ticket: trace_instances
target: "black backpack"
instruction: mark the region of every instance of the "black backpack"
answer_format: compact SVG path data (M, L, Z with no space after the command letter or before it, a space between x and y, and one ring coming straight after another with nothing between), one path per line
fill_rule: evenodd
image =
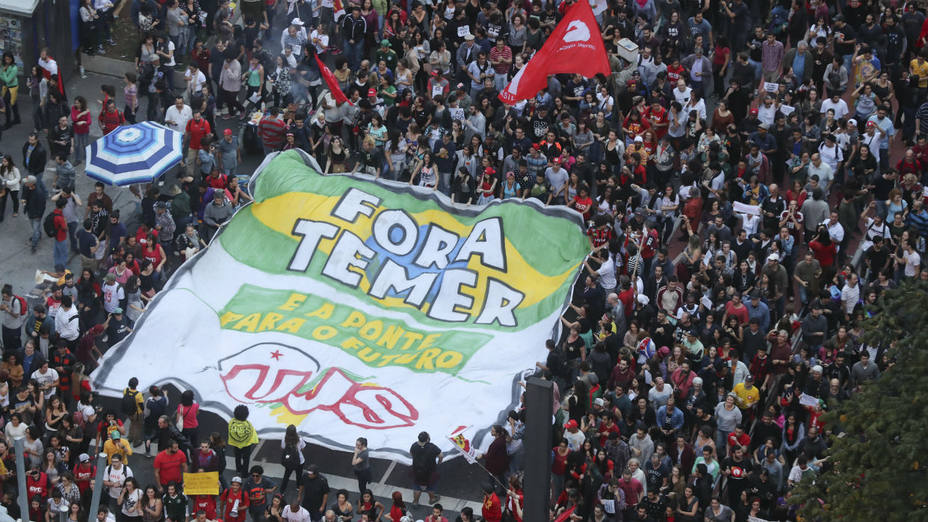
M57 232L54 221L55 216L54 213L49 213L44 219L43 224L43 228L47 236L54 238L57 236Z
M124 415L131 416L138 414L138 406L136 398L138 391L132 391L127 388L124 392L121 403L121 410Z
M286 445L283 451L282 458L282 465L286 468L296 468L299 466L300 460L299 450L297 446L290 445Z

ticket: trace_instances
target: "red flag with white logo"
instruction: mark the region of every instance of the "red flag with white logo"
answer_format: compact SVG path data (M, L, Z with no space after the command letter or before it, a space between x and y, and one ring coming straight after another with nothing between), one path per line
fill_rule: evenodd
M609 75L611 70L599 29L588 0L576 0L566 11L565 15L542 47L532 58L515 76L510 83L498 96L501 101L510 105L533 96L547 85L547 77L552 74L569 73L578 73L590 79L598 73Z
M338 104L345 102L351 103L340 88L337 80L329 69L321 60L317 54L314 55L321 74L333 97Z

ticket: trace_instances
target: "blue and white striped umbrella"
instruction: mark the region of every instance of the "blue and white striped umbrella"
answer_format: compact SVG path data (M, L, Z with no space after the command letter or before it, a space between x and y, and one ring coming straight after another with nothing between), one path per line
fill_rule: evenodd
M107 184L120 186L152 182L181 161L183 153L181 134L156 123L146 121L141 123L120 127L109 134L88 145L86 152L87 162L85 171L88 176Z

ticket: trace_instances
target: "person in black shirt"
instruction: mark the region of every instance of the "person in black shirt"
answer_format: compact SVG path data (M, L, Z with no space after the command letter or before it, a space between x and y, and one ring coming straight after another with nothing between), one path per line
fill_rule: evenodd
M325 513L328 498L330 489L326 478L319 474L317 465L310 465L307 469L306 475L303 481L302 492L302 507L309 511L311 520L315 522L322 520Z
M418 504L422 491L428 492L429 497L429 504L435 504L440 497L433 490L437 466L444 459L441 451L435 444L431 443L429 434L423 430L418 436L418 441L411 446L409 451L412 458L412 466L415 484L414 497L414 503Z

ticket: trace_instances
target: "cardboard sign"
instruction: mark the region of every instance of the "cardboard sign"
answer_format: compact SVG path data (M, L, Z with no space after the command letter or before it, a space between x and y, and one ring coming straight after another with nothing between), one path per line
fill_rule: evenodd
M218 472L214 472L188 473L183 474L184 495L219 495L219 481Z

